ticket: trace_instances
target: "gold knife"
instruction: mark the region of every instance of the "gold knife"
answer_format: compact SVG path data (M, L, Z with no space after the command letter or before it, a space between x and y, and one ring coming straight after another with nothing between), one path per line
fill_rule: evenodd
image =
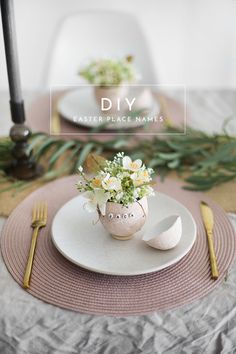
M213 236L214 218L212 209L208 206L205 202L201 201L200 205L202 217L207 235L208 244L210 261L211 268L212 278L216 280L217 279L219 275L218 270L216 257L214 247L213 240Z

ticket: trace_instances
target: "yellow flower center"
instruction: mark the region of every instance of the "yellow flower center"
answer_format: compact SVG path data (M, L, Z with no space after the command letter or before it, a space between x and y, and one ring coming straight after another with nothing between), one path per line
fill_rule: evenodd
M92 183L94 183L92 184L96 187L100 187L101 185L101 180L97 178L94 178Z
M130 168L135 169L139 168L138 167L138 164L135 162L131 162L130 164Z
M142 184L143 182L143 180L141 179L137 179L135 182L136 185L138 186Z

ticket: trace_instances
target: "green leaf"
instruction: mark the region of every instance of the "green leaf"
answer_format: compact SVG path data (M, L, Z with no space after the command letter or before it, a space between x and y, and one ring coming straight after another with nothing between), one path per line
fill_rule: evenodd
M90 153L94 146L94 143L90 143L92 142L88 143L83 147L83 148L80 153L79 157L76 163L76 171L78 167L82 165L85 161L88 154Z
M113 145L113 146L115 149L119 149L124 147L127 146L127 140L123 139L120 139L116 141Z
M201 176L193 175L185 179L186 181L187 182L195 184L199 184L204 185L209 184L209 180L207 176Z
M168 163L167 165L170 169L174 169L178 167L180 164L180 160L176 159L177 160L174 160Z
M162 166L166 164L166 161L156 158L152 159L149 163L149 166L152 168L158 166Z
M208 159L201 161L200 164L202 166L211 166L216 164L222 161L224 161L225 157L227 159L231 153L233 153L236 148L236 141L232 141L222 146L215 152L211 155L210 155Z
M40 133L39 134L35 134L30 138L29 145L30 149L32 149L38 144L44 140L46 140L48 138L47 135Z
M28 182L21 181L17 180L19 181L16 181L11 184L5 188L4 189L0 189L0 193L3 193L8 191L13 190L16 188L18 188Z
M54 138L49 138L39 147L40 148L36 150L35 155L36 158L39 158L47 152L51 147L59 144L59 143L57 140L56 142Z
M170 140L167 140L166 143L168 146L169 147L173 150L176 151L174 150L180 151L184 150L184 148L183 144L180 143L182 142L178 142L178 143L174 141Z
M184 187L183 185L183 189L191 191L206 191L212 188L210 187L212 186L207 185L203 186L204 185L197 185L193 186L189 185L185 185Z
M158 153L158 157L164 160L170 161L168 160L173 160L177 159L181 157L181 154L179 153Z
M73 140L71 141L67 141L62 144L57 151L53 154L49 160L49 166L52 167L56 162L63 154L64 153L68 150L75 146L75 142Z

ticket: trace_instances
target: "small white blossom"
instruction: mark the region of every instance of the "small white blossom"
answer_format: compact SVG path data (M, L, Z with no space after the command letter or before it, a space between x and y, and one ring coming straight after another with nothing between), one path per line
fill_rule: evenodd
M124 194L123 192L119 192L116 194L116 198L115 196L117 203L118 201L119 203L122 198Z
M102 181L102 185L104 189L109 190L113 190L117 191L121 190L121 182L118 178L114 177L109 177L111 176L107 177Z
M123 167L128 170L134 171L138 171L141 168L142 164L142 160L138 159L134 161L133 162L129 156L124 156L123 161Z
M139 197L139 192L136 188L134 191L134 195L135 199L138 199Z
M149 174L147 170L142 170L132 174L131 177L133 179L134 183L135 186L139 186L143 184L148 183L151 179Z
M89 212L93 212L97 210L97 208L99 209L102 215L105 215L106 208L106 204L108 200L110 197L110 193L103 191L105 190L100 189L96 189L93 191L89 191L85 192L83 196L89 200L86 204L85 202L84 208Z
M120 152L118 153L117 154L118 159L119 158L123 158L124 156L124 152Z

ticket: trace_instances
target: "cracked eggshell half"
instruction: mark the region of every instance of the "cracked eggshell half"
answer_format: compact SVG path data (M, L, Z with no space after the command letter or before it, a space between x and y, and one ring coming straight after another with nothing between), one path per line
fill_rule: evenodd
M174 248L179 242L181 238L182 234L182 223L180 215L172 215L165 218L152 227L145 234L142 239L146 243L150 246L160 250L168 250Z

